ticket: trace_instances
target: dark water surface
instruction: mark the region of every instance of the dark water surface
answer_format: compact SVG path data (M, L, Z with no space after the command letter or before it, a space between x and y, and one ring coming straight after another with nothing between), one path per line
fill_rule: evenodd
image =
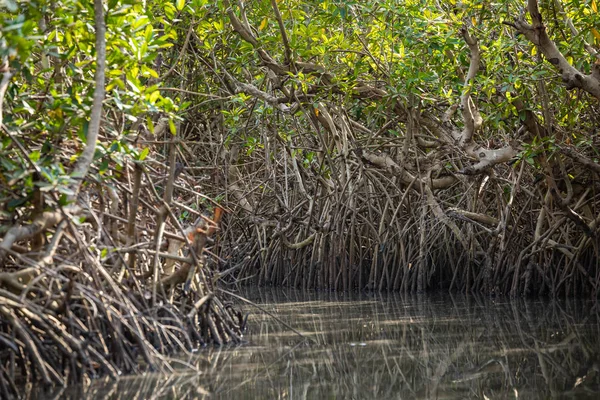
M57 394L62 398L159 399L209 398L238 399L547 399L555 398L600 399L600 309L597 304L581 301L533 301L454 296L416 296L319 293L284 290L267 290L243 293L305 335L301 337L279 322L255 309L249 320L248 346L201 350L190 362L199 367L201 373L178 373L168 376L152 374L141 377L127 377L117 382L96 381L86 388L69 388Z

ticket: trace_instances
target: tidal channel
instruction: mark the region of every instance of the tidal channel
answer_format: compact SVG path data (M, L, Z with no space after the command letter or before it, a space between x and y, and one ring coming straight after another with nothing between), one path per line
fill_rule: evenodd
M241 293L280 319L279 321L249 305L243 306L250 312L246 346L200 349L186 360L198 370L192 374L187 368L169 375L150 374L122 378L116 382L97 380L84 387L72 387L44 395L80 399L397 399L600 399L600 328L598 303L575 300L516 300L447 295L404 296L391 294L352 294L305 292L290 290L262 290Z

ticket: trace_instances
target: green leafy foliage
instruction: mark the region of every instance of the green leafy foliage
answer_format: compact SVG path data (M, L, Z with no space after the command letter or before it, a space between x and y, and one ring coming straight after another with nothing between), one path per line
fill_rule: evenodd
M65 193L70 171L85 143L94 87L95 57L95 38L92 3L75 0L25 2L0 2L0 59L8 61L13 78L6 95L3 126L19 140L28 153L27 160L19 147L3 132L0 156L2 167L2 183L0 197L9 199L9 209L28 206L34 191ZM175 116L178 112L178 101L162 94L157 60L179 39L166 12L169 3L110 0L106 5L107 48L105 113L101 130L101 139L96 151L93 178L98 181L109 178L115 168L130 159L145 160L149 154L149 148L138 150L134 143L138 132L138 118L154 120L161 112ZM192 2L197 6L203 2Z

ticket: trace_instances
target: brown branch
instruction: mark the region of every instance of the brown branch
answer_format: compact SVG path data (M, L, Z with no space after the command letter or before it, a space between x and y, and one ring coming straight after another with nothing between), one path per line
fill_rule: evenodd
M31 224L26 226L16 225L10 228L0 243L0 263L3 261L7 251L11 248L14 243L18 241L30 238L45 231L49 228L56 225L63 220L63 215L62 211L47 211L38 216ZM74 214L81 212L81 208L74 206L76 207L71 207L71 212Z
M459 172L466 175L473 175L485 172L494 166L498 164L507 162L514 158L519 153L514 147L510 145L500 149L486 149L479 147L467 152L476 156L479 160L476 164L465 167Z
M451 208L447 210L449 214L452 213L480 223L492 226L496 226L499 222L497 218L484 214L478 213L456 208Z
M319 75L323 78L325 82L331 82L333 77L325 67L316 64L305 62L295 62L290 59L289 62L290 65L282 65L274 60L265 50L261 48L258 40L253 34L251 28L248 24L241 21L235 14L229 1L225 0L224 4L227 9L227 13L234 31L239 34L241 38L251 44L255 49L264 65L277 74L287 76L287 72L295 73L294 67L305 73L314 73ZM287 39L287 34L280 23L287 58L287 51L291 52L289 45L285 46ZM242 18L246 21L244 10L240 8L242 14Z
M34 267L30 267L24 269L13 272L6 272L0 273L0 287L5 287L12 291L21 294L25 289L27 284L33 277L38 276L40 272L38 268Z
M138 210L140 187L141 189L142 171L142 166L138 163L134 163L134 181L131 198L129 214L128 218L127 235L127 245L132 245L135 240L135 223ZM129 267L132 271L135 267L136 259L136 253L131 253L129 261Z
M533 43L549 62L557 68L568 90L579 88L589 93L600 100L600 63L593 64L591 74L587 75L578 70L569 63L553 41L549 37L540 12L537 0L528 0L527 5L527 10L532 20L531 24L528 23L523 15L516 19L515 24L516 29L526 37L529 41Z
M534 112L530 109L526 107L524 103L520 97L517 96L513 98L511 103L521 115L523 112L524 116L523 124L531 134L536 136L540 138L546 137L547 135L546 129L540 124L538 119Z
M213 293L209 293L203 297L197 302L194 305L192 309L188 314L188 318L193 318L198 312L201 307L208 302L210 302L214 297Z
M274 11L276 19L277 20L285 50L285 63L288 64L292 63L292 53L287 35L280 11L277 5L277 0L271 0L271 5Z
M359 157L375 166L388 171L399 177L403 185L408 186L412 186L415 191L420 192L420 185L412 185L413 181L416 180L424 185L430 185L432 189L446 189L453 185L457 180L457 178L453 176L448 176L432 179L417 178L400 166L396 161L386 154L376 154L368 152L362 149L357 149L355 152Z
M429 206L436 218L437 218L453 232L457 239L462 245L465 251L469 253L469 245L467 241L456 224L449 218L443 210L439 203L436 199L429 185L424 185L425 191L427 195L427 202Z
M50 375L46 367L43 359L34 341L29 334L26 329L12 310L4 306L0 306L0 314L3 315L3 319L12 325L17 335L23 342L26 349L30 355L31 359L37 370L41 376L42 380L45 384L51 384L52 382Z
M236 79L227 72L225 71L227 78L233 86L234 92L236 94L240 93L244 93L258 98L272 105L273 107L278 109L283 112L287 112L291 109L289 106L280 103L278 98L267 93L263 91L252 85L241 82Z
M517 151L515 146L510 145L500 149L485 149L475 144L473 140L473 136L482 126L483 120L471 96L471 92L473 81L478 73L481 56L477 40L470 35L466 27L462 27L461 33L470 50L471 56L469 70L465 79L463 92L460 106L464 123L464 127L458 138L460 147L464 149L468 155L472 156L478 160L476 164L465 167L459 172L468 175L474 175L485 171L500 163L507 162L517 155ZM451 106L444 116L444 120L449 120L453 113L453 109Z
M227 9L226 10L227 14L234 29L243 39L253 45L254 47L258 47L259 43L252 33L240 20L235 14L228 0L224 0L224 4Z
M572 148L570 147L562 147L560 150L563 154L576 161L595 172L595 173L600 174L600 164L597 163L581 154Z
M173 64L168 71L159 78L159 81L163 81L169 76L173 73L176 67L179 63L183 57L184 54L189 44L190 39L193 32L194 32L195 26L195 22L193 21L190 25L183 45L181 50L177 58Z
M281 237L283 243L287 248L295 250L301 249L313 243L316 236L316 234L314 233L302 241L294 243L289 242L286 237L282 234Z
M472 84L479 70L479 65L481 57L477 40L473 38L464 26L461 30L461 34L468 46L471 54L469 70L465 79L464 84L463 92L461 96L461 110L464 123L464 128L459 138L459 145L464 148L471 143L473 135L479 130L483 122L482 118L476 106L471 97Z
M154 258L152 272L153 270L153 281L152 304L155 305L156 301L159 278L159 258L160 248L166 224L166 220L168 213L168 208L172 200L173 192L174 191L173 186L175 178L176 160L176 148L175 135L172 135L169 147L169 163L168 176L165 191L163 195L163 204L158 213L157 216L155 239L155 249L156 253ZM176 129L176 134L179 134L179 125Z

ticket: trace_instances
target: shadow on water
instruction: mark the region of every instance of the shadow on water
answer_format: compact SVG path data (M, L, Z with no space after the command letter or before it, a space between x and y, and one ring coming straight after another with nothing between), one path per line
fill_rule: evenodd
M266 290L243 293L247 297L260 304L311 339L306 341L267 315L253 314L250 318L249 345L200 351L190 362L198 368L199 373L180 372L168 376L151 374L141 377L126 377L116 382L96 381L85 387L73 387L42 395L46 398L151 399L213 398L236 399L441 399L487 398L492 399L515 398L528 399L569 398L596 399L600 394L600 326L598 304L574 300L556 301L505 300L460 296L418 296L345 294Z

